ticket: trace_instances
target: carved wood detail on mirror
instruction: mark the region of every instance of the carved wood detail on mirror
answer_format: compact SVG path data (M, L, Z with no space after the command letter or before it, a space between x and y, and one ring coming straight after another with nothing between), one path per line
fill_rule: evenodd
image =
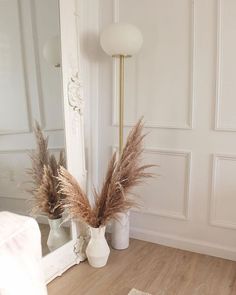
M83 115L84 105L84 100L82 94L82 84L79 78L79 73L77 72L76 74L71 77L68 83L68 101L69 105L74 109L72 110L79 112L80 115Z

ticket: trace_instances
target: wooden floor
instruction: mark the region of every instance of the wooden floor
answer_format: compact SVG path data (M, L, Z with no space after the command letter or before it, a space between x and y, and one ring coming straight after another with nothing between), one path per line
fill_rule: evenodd
M126 295L132 287L156 295L223 295L236 294L236 262L193 253L176 249L136 240L132 240L128 250L120 251L112 250L106 267L99 269L92 268L85 262L68 270L62 277L56 279L48 285L49 295Z

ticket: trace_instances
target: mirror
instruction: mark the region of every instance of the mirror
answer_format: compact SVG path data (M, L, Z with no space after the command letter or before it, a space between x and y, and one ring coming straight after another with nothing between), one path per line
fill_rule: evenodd
M59 5L58 0L25 0L21 1L13 0L0 0L0 124L0 211L9 211L24 215L30 215L33 203L28 200L33 197L28 191L33 185L29 183L33 177L26 173L27 169L32 168L32 162L29 156L30 151L36 152L37 143L33 128L36 119L42 129L44 136L48 138L48 151L50 155L54 155L58 162L60 152L65 150L65 136L63 104L60 34ZM70 223L61 223L60 214L49 219L46 213L39 210L35 217L41 230L43 255L46 255L71 240L71 232ZM61 241L49 241L49 232L52 240L53 233L56 230L60 231Z

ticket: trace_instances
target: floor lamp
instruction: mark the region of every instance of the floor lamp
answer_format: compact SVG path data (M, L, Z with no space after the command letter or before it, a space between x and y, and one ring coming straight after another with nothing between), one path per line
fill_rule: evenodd
M113 23L104 29L101 35L100 40L101 46L106 53L111 56L115 58L119 59L119 155L121 155L123 147L123 140L124 118L124 77L125 73L124 68L125 62L125 58L132 56L139 51L142 45L143 40L142 35L138 28L133 25L124 23ZM118 220L113 222L112 239L112 247L119 250L128 248L129 244L129 213L125 214L119 214Z

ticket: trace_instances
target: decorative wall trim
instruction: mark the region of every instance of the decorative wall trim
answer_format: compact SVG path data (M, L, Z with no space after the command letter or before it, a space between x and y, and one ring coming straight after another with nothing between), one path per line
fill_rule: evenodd
M23 29L22 18L22 10L20 0L17 0L18 4L18 8L19 26L20 35L21 49L22 62L24 78L24 84L25 92L26 98L25 96L26 101L27 117L28 127L26 131L29 133L30 133L32 129L31 130L32 122L32 118L30 108L30 103L28 87L28 82L26 78L27 77L26 62L26 57L24 39Z
M25 196L25 194L29 195L26 192L23 196L22 194L22 190L17 197L11 193L12 194L4 193L1 190L0 195L0 200L1 198L8 199L19 200L23 200L23 201L27 199ZM0 150L0 155L4 154L8 155L13 154L25 154L29 153L32 149L17 149L15 150ZM59 152L61 149L65 149L65 147L49 147L49 151Z
M37 95L38 93L37 100L39 109L40 123L43 130L46 126L44 110L43 97L43 93L41 77L40 70L40 63L39 54L38 47L39 49L38 42L38 35L37 26L36 15L35 0L31 0L33 1L30 1L31 21L32 25L32 30L33 36L32 36L34 52L35 72L36 76L37 88Z
M160 123L146 121L145 127L149 128L172 129L181 129L186 130L194 128L194 105L195 85L194 81L195 77L195 0L191 0L193 1L189 1L191 6L190 8L191 20L191 34L189 47L191 52L191 59L189 67L189 76L191 77L189 99L188 118L185 124L181 125L175 122L158 122ZM112 116L112 126L118 126L118 118L116 114L118 109L117 90L116 80L118 82L117 75L118 62L115 59L113 62L113 91L112 95L113 99ZM119 22L119 0L113 0L113 19L114 23ZM136 122L129 121L124 123L124 126L129 127L134 126Z
M215 226L223 228L232 229L236 229L236 223L232 223L222 220L217 220L216 215L216 211L215 213L216 207L216 201L217 201L215 193L216 193L216 185L217 167L217 163L221 160L223 160L236 161L236 155L226 154L215 154L213 155L212 168L212 181L211 192L210 205L209 224Z
M188 220L189 214L189 200L190 196L191 180L191 151L175 150L163 149L149 148L145 148L144 151L146 153L150 153L171 156L184 157L186 160L186 166L185 185L184 183L185 190L185 194L183 206L183 209L181 213L169 211L167 210L154 210L151 208L145 208L140 210L140 213L155 215L157 216L164 217L172 218L173 219Z
M46 125L45 110L44 99L42 83L40 70L41 68L39 54L38 36L37 23L36 19L37 19L36 13L35 0L33 0L29 2L31 14L32 31L33 33L32 37L34 52L34 56L35 68L37 87L37 101L39 109L40 122L41 126L44 131L58 131L65 130L62 128L48 128ZM61 102L63 105L63 101L61 97Z
M82 92L82 87L81 80L80 82L78 71L76 74L71 77L68 83L68 103L72 109L82 115L84 110L84 100Z
M4 197L0 196L0 210L9 211L17 214L24 215L29 215L29 213L30 203L28 202L29 198L18 198Z
M0 136L5 135L19 135L28 134L32 133L32 129L30 126L28 130L1 130L0 128ZM42 128L43 131L48 132L57 132L59 131L64 132L64 129L52 129ZM32 125L33 127L33 124Z
M27 121L27 125L28 125L26 129L18 130L6 130L0 129L0 136L3 135L10 135L17 134L30 133L31 131L31 123L32 119L31 118L30 107L29 96L27 87L26 70L26 63L25 56L24 43L23 32L22 23L21 4L20 0L16 0L17 9L18 15L18 25L19 25L18 29L20 37L20 48L21 52L22 68L23 73L24 89L26 104Z
M9 135L25 134L29 134L31 132L31 128L29 126L29 129L17 130L10 130L0 129L0 136Z
M17 153L15 154L20 153L26 153L31 151L32 150L34 149L16 149L12 150L10 149L6 149L4 150L0 150L0 154L6 154ZM60 151L61 149L65 149L65 147L61 146L63 147L58 147L58 146L56 147L49 147L48 149L51 151Z
M19 196L17 197L11 194L1 193L0 196L0 200L1 198L3 199L7 199L14 200L23 201L27 200L27 199L24 194L24 196L23 196L19 194Z
M169 210L153 210L150 208L144 208L139 210L137 209L132 209L130 210L136 213L148 215L153 215L155 216L168 218L180 220L188 220L187 216L184 212L184 214L179 214L173 211L173 212Z
M169 234L166 234L150 230L131 227L131 237L141 240L147 241L158 244L167 246L198 253L219 257L236 261L236 248L230 247L225 247L214 243L206 242L202 240L198 240L190 238L186 238Z
M223 131L236 132L236 126L225 126L220 123L220 114L221 102L222 98L221 95L222 79L221 64L223 51L222 53L222 17L221 13L222 9L222 0L217 0L217 49L216 70L216 88L215 109L215 124L214 129L217 131Z
M184 157L186 160L186 168L185 183L184 185L185 189L185 193L183 206L182 211L181 213L167 210L161 210L149 208L134 209L130 210L133 211L138 214L142 214L153 215L161 217L165 217L173 219L184 220L188 220L189 216L189 202L191 190L191 179L192 159L191 161L192 155L190 151L178 150L163 149L153 148L144 148L144 153L151 154L149 153L155 154L171 156ZM113 150L117 150L117 147L113 147Z
M40 65L38 47L38 37L36 21L35 6L35 0L31 0L33 1L29 1L30 13L32 28L32 42L34 50L34 57L36 77L37 91L37 101L39 109L40 120L39 120L43 130L46 131L65 131L61 128L47 128L46 126L44 110L43 97L42 84L40 74ZM24 84L26 105L27 109L28 127L27 129L17 130L6 130L0 129L0 135L8 135L27 134L32 132L33 122L31 111L31 103L29 97L28 82L26 78L27 76L26 57L24 37L22 18L22 8L23 10L22 4L20 0L16 0L17 4L18 14L18 18L19 28L18 28L20 36L20 42L22 61L22 68L24 76Z
M25 201L28 199L26 198L19 198L13 197L1 196L0 194L0 199L9 199L10 198L12 200Z

